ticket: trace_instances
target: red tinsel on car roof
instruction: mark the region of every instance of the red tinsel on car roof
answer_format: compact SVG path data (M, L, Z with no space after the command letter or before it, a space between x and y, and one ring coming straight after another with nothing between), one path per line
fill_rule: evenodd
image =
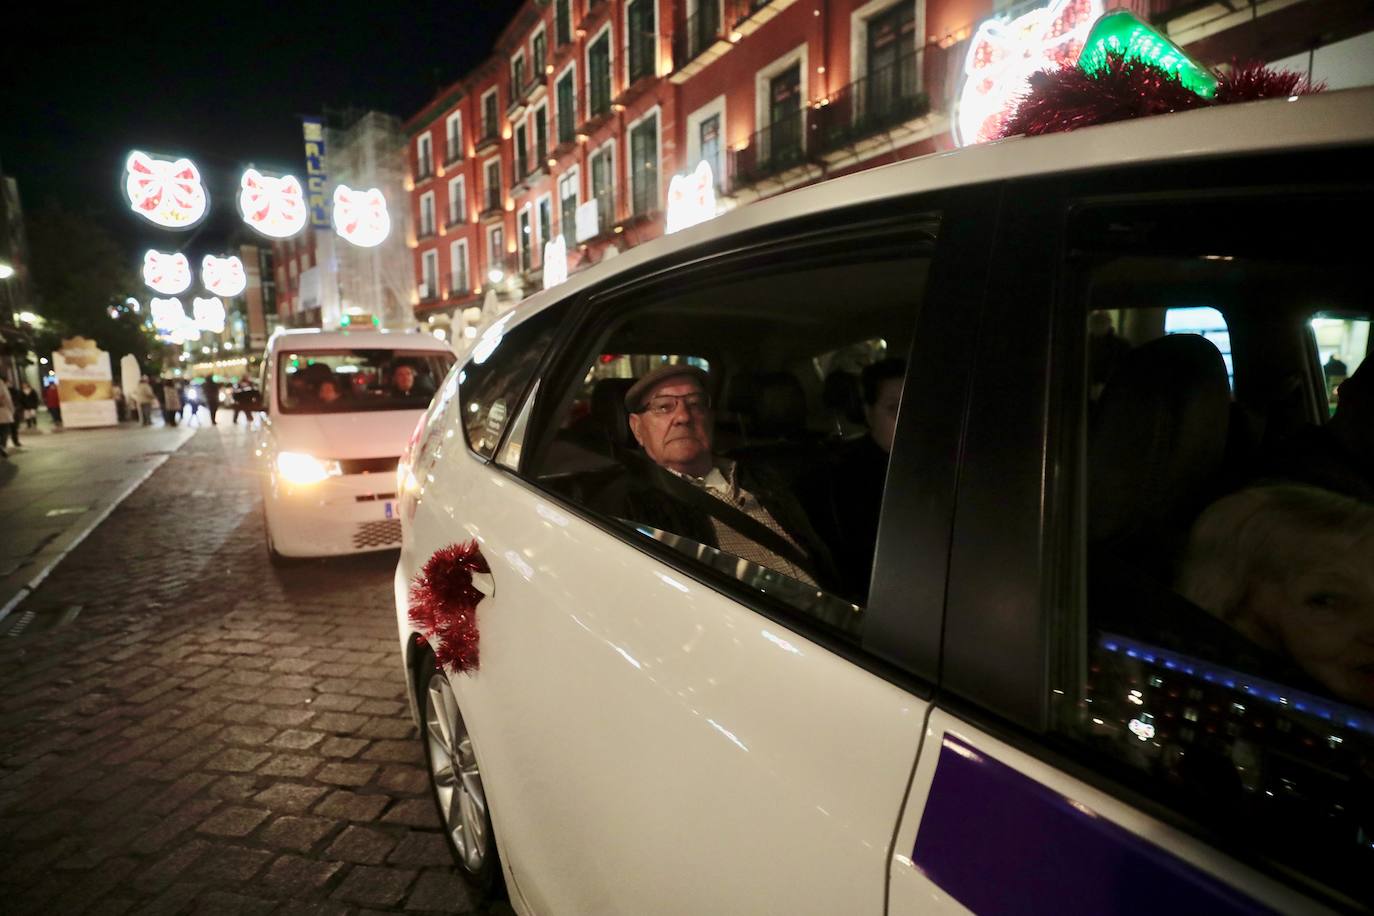
M1276 97L1287 97L1323 91L1325 84L1310 85L1305 75L1255 64L1233 67L1229 72L1217 73L1218 85L1214 98L1206 98L1185 87L1176 76L1152 64L1110 52L1102 66L1091 74L1076 65L1038 72L1029 77L1030 91L1006 123L1001 137L1047 134L1145 116Z

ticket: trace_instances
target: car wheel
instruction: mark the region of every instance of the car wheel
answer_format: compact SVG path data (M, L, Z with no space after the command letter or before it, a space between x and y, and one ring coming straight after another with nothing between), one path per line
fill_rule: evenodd
M489 809L472 741L446 675L438 669L432 652L426 652L419 662L417 679L423 718L423 737L432 791L442 828L451 853L468 885L483 899L503 895L504 888Z

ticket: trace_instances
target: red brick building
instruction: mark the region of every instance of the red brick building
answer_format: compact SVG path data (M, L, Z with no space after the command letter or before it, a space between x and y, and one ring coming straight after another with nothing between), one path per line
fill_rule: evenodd
M799 185L954 146L954 121L971 39L980 23L996 15L1006 21L1046 3L978 0L528 0L498 39L492 55L407 121L417 318L444 321L457 310L477 306L493 284L507 300L541 287L543 243L562 233L571 271L662 233L664 203L670 179L706 159L712 166L722 207L734 206ZM1183 0L1057 0L1057 4L1125 6L1164 25L1208 4ZM1273 0L1273 6L1345 11L1351 0ZM1197 32L1214 46L1224 23ZM1264 47L1269 60L1295 49Z

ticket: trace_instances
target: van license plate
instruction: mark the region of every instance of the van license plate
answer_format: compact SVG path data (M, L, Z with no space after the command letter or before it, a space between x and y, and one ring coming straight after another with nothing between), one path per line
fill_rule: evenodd
M384 505L385 519L390 519L395 518L394 503L388 500Z

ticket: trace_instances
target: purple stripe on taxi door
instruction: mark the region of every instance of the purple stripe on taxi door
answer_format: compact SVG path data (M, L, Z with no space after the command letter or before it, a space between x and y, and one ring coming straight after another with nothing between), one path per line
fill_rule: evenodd
M1023 774L956 739L945 736L913 853L913 863L925 876L975 913L1055 914L1084 913L1147 914L1201 912L1210 914L1271 913L1270 909L1171 854Z

